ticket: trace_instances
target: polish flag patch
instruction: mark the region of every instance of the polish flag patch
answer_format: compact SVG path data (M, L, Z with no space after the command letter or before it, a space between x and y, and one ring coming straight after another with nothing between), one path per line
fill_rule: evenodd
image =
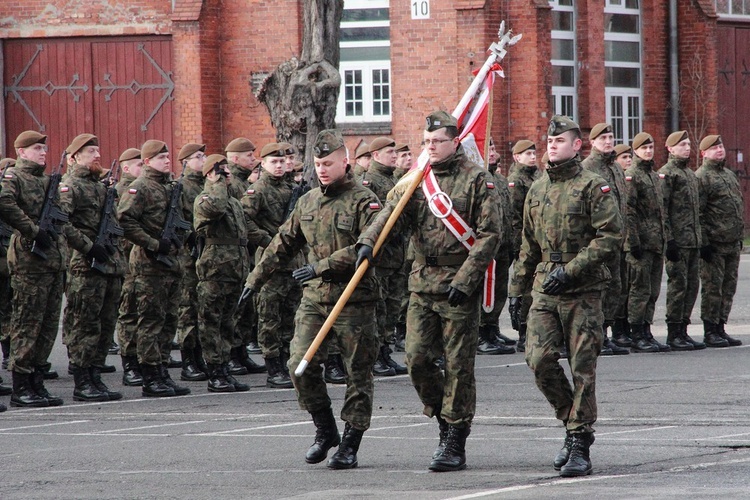
M495 184L492 182L486 182L486 185L487 189L495 189Z
M515 187L515 182L509 182L508 185L509 188L511 188Z
M69 191L69 187L65 186L61 186L60 189L60 191L61 193L65 193Z
M366 180L363 180L362 183L363 186L366 186L370 185L370 182Z
M372 203L369 203L369 208L372 210L380 210L381 207L379 203L374 202L370 202Z
M659 174L658 174L660 179L665 179L665 174L661 173Z
M128 191L129 194L135 194L137 193L137 189L130 188Z
M12 174L8 173L7 172L4 176L4 178L10 179L14 177Z
M246 192L247 195L253 195L255 194L255 190L253 189L248 189Z
M603 193L607 193L610 192L610 187L608 185L604 185L600 187L600 188Z
M630 181L632 181L632 176L627 176L626 175L625 180L629 182Z

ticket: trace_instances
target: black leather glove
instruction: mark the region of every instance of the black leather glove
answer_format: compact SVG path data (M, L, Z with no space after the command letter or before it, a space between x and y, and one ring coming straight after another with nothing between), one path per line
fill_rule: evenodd
M630 249L630 251L631 255L636 259L641 259L643 256L643 252L640 246L635 246Z
M569 276L565 273L564 267L561 266L556 268L548 274L542 285L543 292L548 295L559 295L563 290L569 281L570 280Z
M40 228L37 235L33 238L35 242L42 250L50 248L52 246L53 240L47 232L46 230Z
M714 252L714 247L710 245L706 245L700 248L700 255L701 259L708 263L712 261L712 257Z
M87 252L86 257L91 260L96 260L102 262L106 262L109 257L109 253L104 246L98 244L94 244L91 249Z
M168 255L172 247L172 243L170 240L166 239L160 239L159 241L159 245L157 250L157 254Z
M191 248L195 247L196 243L197 235L195 231L191 231L193 232L190 232L186 240L186 243L189 248Z
M255 291L250 288L246 287L244 287L238 301L238 306L240 306L244 300L245 300L252 296L255 292Z
M469 297L463 292L449 285L448 297L448 301L449 305L454 307L463 304Z
M304 283L316 277L317 275L312 265L307 264L293 271L292 274L293 278L300 284Z
M373 247L362 243L357 251L357 259L355 265L355 269L358 269L361 263L366 260L372 264L373 256Z
M678 262L680 259L680 253L679 249L675 240L668 240L665 255L668 260L672 262Z
M512 328L517 331L521 330L520 329L521 320L520 316L522 304L522 297L509 297L509 303L508 308L510 316Z

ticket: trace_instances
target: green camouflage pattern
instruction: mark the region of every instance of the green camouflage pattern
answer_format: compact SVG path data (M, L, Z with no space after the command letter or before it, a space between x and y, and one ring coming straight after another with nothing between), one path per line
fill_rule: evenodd
M529 190L534 181L540 177L539 170L534 166L527 166L518 162L514 162L509 169L508 184L512 207L511 216L511 247L514 252L519 252L520 250L523 226L523 215L526 197Z
M736 175L725 166L725 161L718 161L705 159L696 173L699 183L700 219L703 245L719 243L735 243L742 240L744 227L743 217L744 213L744 201L741 187Z
M263 286L257 295L256 302L256 309L258 317L258 342L264 358L278 358L282 351L288 353L291 340L294 334L294 317L302 296L301 288L292 277L290 272L275 272Z
M230 178L230 184L228 187L229 194L235 199L240 200L245 195L251 184L248 179L252 171L243 168L239 165L230 161L227 164L231 175Z
M698 248L680 248L680 260L676 262L666 261L665 266L668 277L666 299L666 323L676 323L681 322L690 323L691 314L698 295L700 284L700 256Z
M227 286L227 282L206 280L200 280L197 286L196 294L198 298L198 309L199 321L198 336L206 364L221 364L228 363L231 358L230 352L234 345L234 324L233 315L237 307L238 290L234 287Z
M168 363L171 349L171 342L175 338L180 294L180 274L166 273L161 275L136 273L134 277L134 294L137 300L136 310L138 317L136 328L137 355L139 364L144 365L155 365Z
M663 254L666 242L670 240L671 236L664 224L665 216L660 177L653 171L654 161L645 161L634 155L632 166L625 171L628 208L625 215L627 234L625 250L629 251L635 247L639 247L643 250Z
M658 172L662 182L662 189L664 200L665 224L666 231L677 244L679 248L700 248L702 244L702 233L700 221L700 206L699 183L695 174L689 167L689 158L679 158L670 154L669 160Z
M660 293L664 259L662 254L646 250L640 259L636 259L631 253L627 253L626 260L628 266L629 284L627 308L628 321L632 324L653 324L654 319L655 305Z
M713 244L715 250L710 262L701 259L700 268L701 290L701 320L717 324L721 322L727 323L728 321L737 287L741 244L737 243Z
M125 237L119 239L120 252L126 257L128 264L122 287L116 330L117 334L117 342L120 346L121 356L137 357L136 341L137 315L137 299L134 292L134 276L129 265L130 253L134 245ZM118 200L122 198L123 194L129 187L136 177L124 171L116 187L118 195Z
M178 314L177 335L177 341L183 350L192 351L196 347L198 331L198 304L197 289L198 279L195 268L195 259L191 254L192 248L186 245L179 252L179 257L183 271L180 294L180 302ZM203 189L204 179L202 173L191 170L184 175L182 187L182 217L192 225L193 221L193 204L195 199Z
M500 214L502 223L501 244L495 257L496 264L495 269L495 300L493 310L486 313L482 307L480 315L480 326L498 326L499 318L507 300L508 294L509 270L511 263L510 251L511 239L508 237L512 223L513 215L513 209L507 180L497 168L497 165L490 165L488 170L494 175L494 190L498 197L501 210Z
M379 200L383 201L387 199L389 192L396 186L396 180L394 176L394 169L383 165L372 159L369 169L362 175L360 183L374 193ZM404 261L405 247L405 243L404 239L395 234L381 249L379 253L379 259L376 264L376 268L393 270L400 269Z

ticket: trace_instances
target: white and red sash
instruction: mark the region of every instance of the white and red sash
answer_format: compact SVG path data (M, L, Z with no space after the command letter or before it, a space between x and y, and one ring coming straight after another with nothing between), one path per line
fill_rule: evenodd
M429 163L425 168L422 189L427 199L428 205L431 211L465 247L469 251L475 243L476 237L474 231L453 208L453 203L449 196L440 189L433 171ZM494 309L495 293L495 260L493 259L488 266L484 275L483 298L482 306L485 312L490 312Z

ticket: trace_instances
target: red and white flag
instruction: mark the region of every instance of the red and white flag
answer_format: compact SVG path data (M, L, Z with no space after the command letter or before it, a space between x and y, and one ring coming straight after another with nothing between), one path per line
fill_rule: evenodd
M486 148L488 121L489 117L491 92L496 76L504 77L503 68L495 62L491 68L478 92L471 109L467 106L457 118L458 124L461 131L459 137L465 153L471 160L480 165L485 165L484 159Z

